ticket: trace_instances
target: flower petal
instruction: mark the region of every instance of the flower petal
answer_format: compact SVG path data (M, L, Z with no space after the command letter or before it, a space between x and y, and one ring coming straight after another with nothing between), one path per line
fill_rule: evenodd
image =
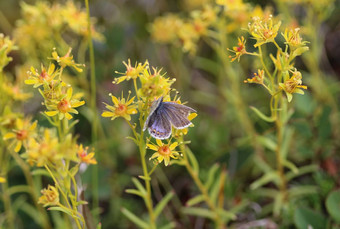
M113 112L105 111L104 111L101 116L104 117L111 117L115 115Z
M20 150L22 146L22 141L18 141L14 150L17 154Z
M3 138L3 140L6 140L11 139L16 137L16 134L11 132L6 134L5 134Z
M149 149L155 150L153 151L158 151L158 147L152 144L148 144L146 145L150 148Z
M71 86L69 89L68 87L67 93L67 97L66 97L69 101L72 97L73 90Z
M54 115L58 114L59 111L45 111L45 114L49 116L56 116Z
M71 115L67 112L66 114L65 112L65 117L69 120L73 118L72 115Z

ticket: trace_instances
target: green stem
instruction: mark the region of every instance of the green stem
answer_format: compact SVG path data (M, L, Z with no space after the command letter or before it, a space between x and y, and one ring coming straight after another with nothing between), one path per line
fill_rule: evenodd
M10 196L8 193L8 177L4 177L6 180L7 181L2 184L2 193L4 204L5 211L7 218L8 225L7 225L9 229L13 229L15 228L14 223L14 216L13 214L11 201Z
M97 140L97 135L98 123L96 103L96 86L95 65L95 60L93 44L92 40L92 36L91 23L90 16L89 1L85 0L85 2L87 14L88 28L87 26L88 34L88 39L90 58L91 81L91 107L93 115L92 126L92 140L93 144L95 144ZM99 208L98 186L98 166L94 166L92 169L92 183L93 207L95 208Z
M185 166L187 170L197 186L204 197L205 201L209 207L215 214L215 220L216 228L225 228L225 225L223 225L223 222L220 217L217 211L217 208L211 199L209 195L208 191L204 185L201 181L199 177L197 172L195 171L194 170L190 163L186 153L186 147L183 143L182 145L181 143L180 148L183 154L183 159L185 163Z

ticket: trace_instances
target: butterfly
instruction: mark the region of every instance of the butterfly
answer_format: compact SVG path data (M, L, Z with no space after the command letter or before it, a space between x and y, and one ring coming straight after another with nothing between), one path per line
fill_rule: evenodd
M192 124L187 118L190 113L196 113L196 110L184 105L173 102L163 102L163 97L161 97L157 100L155 100L151 106L150 112L144 124L143 131L147 128L150 135L155 138L160 139L166 139L170 137L171 133L171 126L177 129L184 129Z

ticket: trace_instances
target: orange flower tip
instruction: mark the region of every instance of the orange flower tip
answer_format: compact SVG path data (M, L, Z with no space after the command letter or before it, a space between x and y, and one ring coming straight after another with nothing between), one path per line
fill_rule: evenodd
M47 208L47 210L52 210L49 208Z
M246 80L244 80L244 83L248 83L248 81Z

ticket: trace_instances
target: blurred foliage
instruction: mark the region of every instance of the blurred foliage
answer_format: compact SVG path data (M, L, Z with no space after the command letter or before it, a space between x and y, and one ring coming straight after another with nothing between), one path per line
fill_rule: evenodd
M134 91L133 80L120 84L111 84L122 76L114 71L127 73L123 61L130 63L149 63L176 80L171 86L179 92L181 101L185 101L199 113L183 141L187 142L178 149L183 156L166 167L162 164L155 165L149 159L155 151L147 150L144 159L149 170L154 168L150 182L150 196L153 208L162 210L156 224L172 228L339 228L339 187L340 137L339 91L340 61L339 50L340 2L336 0L278 0L268 1L212 0L146 0L90 1L91 28L94 47L97 96L97 115L91 107L90 55L88 48L88 35L85 1L20 1L0 1L0 33L4 34L0 44L1 94L0 182L1 187L0 210L0 228L70 228L72 220L56 211L48 211L38 204L38 196L54 197L53 182L43 168L27 166L24 149L26 143L4 139L6 133L16 130L17 120L25 120L22 130L33 130L33 136L43 141L45 135L41 128L51 128L50 118L56 125L60 113L53 113L58 107L46 103L49 96L24 84L25 80L42 91L49 91L37 78L43 70L52 75L49 62L64 68L59 95L65 94L70 87L84 97L85 105L78 108L79 114L74 117L79 123L68 129L73 139L58 142L59 151L64 152L68 145L76 154L70 159L72 166L91 153L79 154L75 147L76 142L95 147L97 165L80 166L76 181L83 193L78 197L71 188L72 200L87 201L86 207L79 210L88 219L87 228L123 228L150 227L146 201L130 193L143 190L145 180L139 178L143 170L138 148L127 136L134 135L123 117L113 121L98 116L111 101L107 95L120 96L122 92ZM278 75L292 64L303 78L304 96L294 93L291 102L287 101L289 82L283 86L279 96L260 89L261 85L252 83L264 76ZM247 27L254 17L266 19L272 16L274 23L259 28L271 28L275 33L257 36L259 27ZM270 84L265 80L265 84L273 92L280 89L279 81ZM297 48L288 41L307 41ZM277 99L278 107L272 108L271 96ZM296 73L292 67L287 72L289 79ZM131 117L131 124L140 122L137 115ZM38 132L33 128L35 124L29 120L38 120ZM100 121L96 131L92 125L96 119ZM274 122L273 111L282 122ZM58 138L55 131L49 141ZM277 55L279 47L285 55ZM286 57L292 61L284 66ZM75 63L84 63L85 67L80 66ZM93 142L95 130L98 135ZM67 55L70 46L73 52ZM303 86L298 79L296 85ZM54 47L57 53L51 55Z

